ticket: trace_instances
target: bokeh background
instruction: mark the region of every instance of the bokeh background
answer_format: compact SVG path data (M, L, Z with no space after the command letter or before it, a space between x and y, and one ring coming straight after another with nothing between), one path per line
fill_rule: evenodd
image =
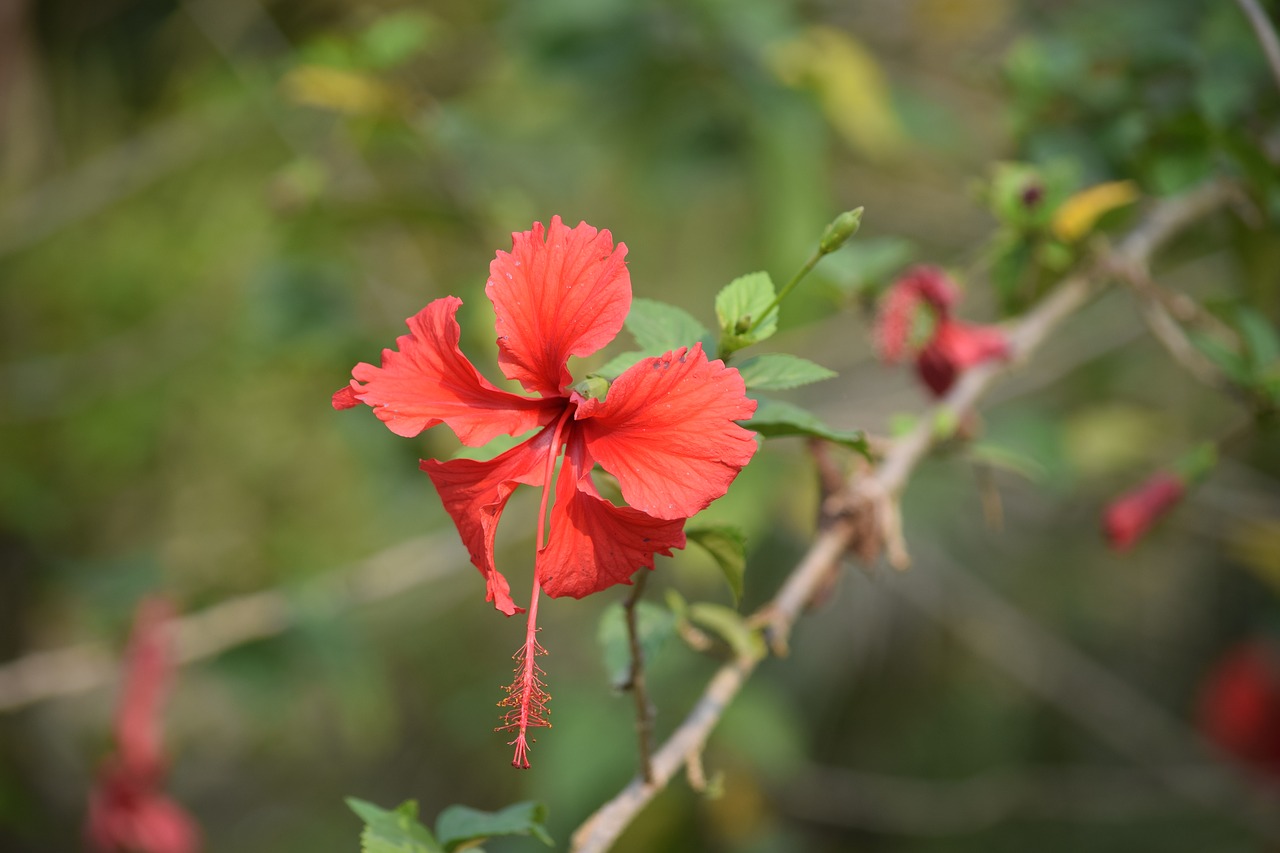
M454 453L450 435L398 439L366 411L333 412L328 401L357 361L375 359L428 300L460 294L464 349L494 379L493 314L482 292L491 255L536 220L588 221L627 243L635 294L677 303L710 325L712 295L734 277L761 268L786 281L837 211L865 205L863 232L788 300L773 350L796 352L839 371L839 378L790 394L837 426L888 433L927 402L910 371L876 363L867 320L872 295L912 260L944 264L967 281L966 317L993 321L991 216L979 190L998 160L1065 165L1076 185L1132 177L1148 197L1174 193L1211 174L1250 175L1249 133L1276 120L1278 98L1256 42L1236 4L1193 0L1127 2L651 0L402 3L392 0L3 0L0 24L0 660L24 660L61 693L0 710L0 849L18 851L77 849L87 792L110 742L117 662L138 597L162 590L226 645L192 631L167 716L171 792L197 816L211 851L355 851L360 824L341 802L349 794L389 806L416 797L428 819L451 802L492 810L523 798L545 803L558 842L635 772L631 697L612 691L596 637L600 617L626 590L543 605L554 728L538 737L531 772L512 771L494 706L524 625L493 612L417 459ZM796 634L790 659L766 662L715 733L704 758L712 790L697 794L681 779L653 803L616 849L629 851L1264 850L1232 785L1263 789L1205 753L1195 726L1200 683L1225 649L1280 626L1280 454L1246 408L1195 383L1148 337L1129 294L1112 291L1090 305L988 401L977 448L954 448L922 465L904 498L912 570L852 570ZM744 611L767 599L815 532L817 479L802 442L783 439L767 446L708 517L740 526L750 537ZM1227 214L1205 221L1159 262L1161 281L1221 307L1246 302L1274 321L1280 308L1278 236L1264 214L1249 227ZM1123 557L1107 551L1097 528L1102 504L1204 438L1222 442L1223 462L1147 543ZM676 725L717 661L671 640L652 664L659 734ZM648 593L733 604L713 562L693 551L659 563ZM523 497L507 512L502 564L521 600L530 576L533 503ZM544 849L530 838L488 844L496 852Z

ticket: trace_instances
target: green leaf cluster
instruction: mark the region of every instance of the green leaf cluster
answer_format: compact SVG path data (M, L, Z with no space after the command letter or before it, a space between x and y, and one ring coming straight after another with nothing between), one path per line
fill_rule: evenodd
M1253 399L1262 412L1280 411L1280 333L1262 313L1248 305L1239 304L1230 315L1231 326L1236 334L1236 340L1229 340L1201 331L1193 331L1188 335L1195 347L1212 362L1228 381Z
M985 203L1000 224L990 240L988 252L989 273L1003 313L1010 315L1022 311L1043 293L1077 258L1078 250L1055 238L1051 230L1054 215L1079 182L1078 170L1066 161L1057 161L1045 167L1014 161L994 165L989 183L980 191Z
M366 823L361 835L361 853L452 853L459 850L479 850L479 845L488 838L515 835L534 836L548 846L555 844L545 830L546 808L540 804L529 802L517 803L495 812L487 812L456 805L447 808L438 816L434 834L419 822L417 802L409 799L390 811L356 798L346 798L347 805Z

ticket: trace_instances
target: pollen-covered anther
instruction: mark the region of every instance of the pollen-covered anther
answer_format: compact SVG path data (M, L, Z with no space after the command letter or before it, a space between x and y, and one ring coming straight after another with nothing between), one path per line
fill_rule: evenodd
M535 639L531 645L523 644L513 655L516 664L512 683L504 688L506 696L498 703L498 707L508 708L502 718L503 722L495 731L516 732L518 736L508 744L516 748L511 766L521 769L528 769L530 765L528 758L529 744L537 741L527 736L527 729L537 727L550 727L548 703L551 697L547 692L543 680L545 672L535 661L528 658L528 650L532 647L534 658L548 653Z

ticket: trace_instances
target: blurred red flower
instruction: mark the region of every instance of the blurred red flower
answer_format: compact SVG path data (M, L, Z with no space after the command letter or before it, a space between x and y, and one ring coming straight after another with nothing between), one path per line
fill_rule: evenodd
M1118 551L1126 551L1139 541L1153 525L1176 505L1186 492L1186 486L1182 479L1171 473L1160 470L1140 486L1118 497L1105 508L1102 521L1104 534L1111 548Z
M629 580L637 568L653 568L655 555L685 547L684 521L722 495L756 449L753 434L736 423L755 411L738 371L706 357L699 344L640 361L614 380L603 400L589 397L571 386L568 357L594 354L620 333L632 299L625 244L614 246L610 232L582 223L571 229L554 216L548 229L536 222L530 231L513 234L512 253L497 252L485 290L495 309L500 369L536 397L509 393L491 385L459 350L458 297L437 299L408 321L411 334L397 338L397 350L384 350L380 366L362 363L353 368L353 381L334 395L333 406L342 410L365 402L392 431L408 438L443 422L468 446L479 446L498 436L537 431L522 443L490 460L422 460L421 467L430 476L486 584L488 600L507 616L521 611L511 597L508 582L494 565L494 535L506 502L519 483L544 489L536 536L536 559L526 641L518 654L517 679L508 692L506 725L517 732L515 765L527 768L525 730L542 724L546 698L534 658L544 652L535 640L538 592L580 598ZM616 506L599 494L591 472L597 463L616 478L627 506ZM550 535L544 534L550 504Z
M104 762L89 801L86 837L89 848L102 853L193 853L200 849L199 831L194 821L178 804L162 793L161 787L167 767L163 750L161 713L172 675L169 626L174 612L166 599L148 598L138 604L128 652L124 682L115 725L116 753Z
M1199 727L1206 737L1225 752L1260 771L1280 779L1280 649L1262 640L1247 640L1232 647L1213 667L1201 682L1199 704Z
M941 269L930 266L917 266L910 269L889 288L882 301L876 327L877 342L882 360L894 362L914 353L918 375L935 396L942 397L964 370L988 360L1007 357L1009 353L1007 337L999 327L968 324L952 318L951 311L958 299L958 289ZM932 322L925 335L919 334L918 321L923 310Z

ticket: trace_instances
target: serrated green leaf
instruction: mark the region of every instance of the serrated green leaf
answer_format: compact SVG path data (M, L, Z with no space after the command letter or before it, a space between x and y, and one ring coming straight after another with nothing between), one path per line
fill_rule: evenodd
M720 568L733 594L735 604L742 600L746 562L746 542L744 534L736 528L729 526L709 526L690 529L686 529L686 538L698 545L709 553Z
M739 657L754 658L764 657L766 651L763 639L760 634L749 626L744 616L733 609L723 605L705 602L698 602L688 606L688 616L691 622L710 631L723 639Z
M748 389L779 390L794 388L835 377L835 372L806 359L787 354L765 354L744 360L738 367Z
M361 835L361 853L446 853L429 830L417 820L418 806L415 800L407 800L392 810L385 810L371 803L355 798L347 798L345 803L366 823Z
M1237 308L1236 325L1244 341L1255 374L1260 373L1280 359L1280 340L1275 329L1264 315L1249 306L1242 305Z
M776 292L768 272L756 272L737 278L718 293L715 302L716 312L721 332L719 354L723 356L771 337L777 330L778 311L776 307L764 314L775 299Z
M611 684L619 690L629 681L631 671L631 654L624 607L620 604L612 604L602 614L597 633L597 639L600 646L606 671ZM675 631L676 615L668 609L641 600L636 606L636 623L644 662L652 661Z
M495 812L486 812L459 805L450 806L441 813L436 822L436 832L448 853L468 847L487 838L498 836L532 835L550 847L555 843L545 830L546 808L542 804L531 802L521 802Z
M657 356L680 347L691 347L699 341L710 338L710 332L690 314L680 308L651 299L634 298L625 324L643 351Z
M847 446L866 456L870 452L864 434L860 431L837 430L825 424L814 414L798 406L778 400L758 399L758 407L750 420L739 422L745 427L754 431L767 438L789 436L806 436L820 438Z

